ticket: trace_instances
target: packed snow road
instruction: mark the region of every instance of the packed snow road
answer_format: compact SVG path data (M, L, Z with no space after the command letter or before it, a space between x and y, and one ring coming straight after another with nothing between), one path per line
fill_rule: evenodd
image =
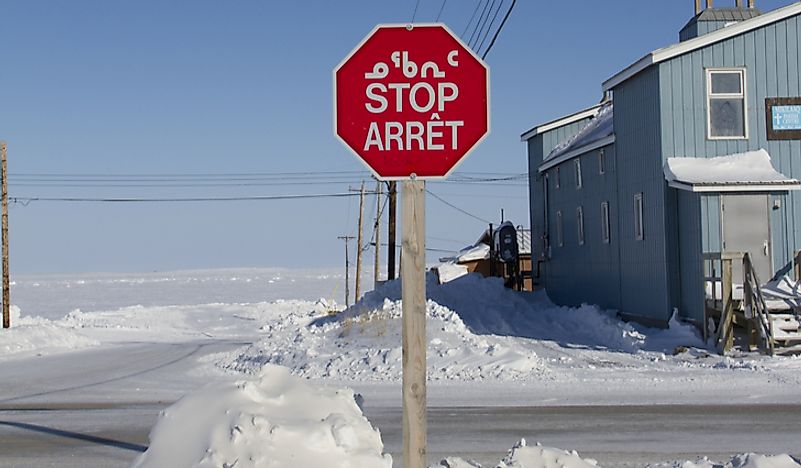
M733 454L742 452L773 453L787 452L789 447L797 447L801 436L801 405L709 406L666 405L660 406L509 407L429 408L429 459L432 464L452 455L475 460L485 466L494 466L512 444L522 437L551 446L575 448L584 457L596 458L603 467L642 467L649 463L692 460L707 456L714 460L726 460ZM98 468L127 467L147 446L149 432L165 404L107 404L41 404L34 408L21 405L0 405L0 466L20 468L36 468L48 466ZM386 450L393 456L395 468L401 466L400 410L396 408L368 408L365 416L380 429ZM799 448L790 455L801 456Z

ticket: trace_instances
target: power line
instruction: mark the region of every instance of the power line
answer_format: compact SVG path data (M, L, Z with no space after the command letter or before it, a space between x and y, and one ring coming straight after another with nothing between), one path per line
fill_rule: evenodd
M109 203L141 203L182 202L223 202L246 201L292 200L309 199L334 198L342 198L359 196L359 193L332 193L330 194L304 194L290 195L258 196L232 197L202 197L172 198L99 198L77 197L10 197L9 200L14 203L19 203L25 205L32 202L86 202Z
M482 56L482 60L485 59L489 52L492 48L496 41L500 33L507 21L515 5L516 0L512 0L510 7L504 17L501 23L487 49Z
M435 22L439 22L439 21L444 9L447 2L447 0L443 0L439 12L436 17Z
M411 21L411 23L414 23L418 9L418 8L420 4L420 0L416 0L416 2L413 13Z
M485 0L484 6L476 22L476 26L470 36L470 38L468 42L468 47L469 45L472 49L472 42L482 18L483 18L487 8L490 4L490 0Z
M476 31L479 33L476 36L476 41L471 46L475 51L478 44L478 41L480 37L488 19L495 5L497 0L492 0L491 4L488 0L487 0L487 4L489 8L486 12L486 16L482 11L481 19L479 23L477 23L477 27Z
M470 213L463 209L458 207L443 199L426 188L426 192L441 202L460 212L469 216L486 224L490 224L491 222Z
M474 19L483 0L477 0L477 2L469 21L468 22L465 26L464 30L461 35L463 39L467 32Z
M476 49L477 52L482 49L487 38L488 37L493 25L494 25L500 11L503 6L503 0L501 0L494 14L480 43Z

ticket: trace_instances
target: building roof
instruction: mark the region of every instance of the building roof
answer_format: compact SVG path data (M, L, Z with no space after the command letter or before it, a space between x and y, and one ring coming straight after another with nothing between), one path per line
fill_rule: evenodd
M553 149L544 159L539 169L539 173L563 162L585 153L608 145L614 142L613 107L612 103L608 102L599 110L596 116L575 135Z
M698 22L711 21L725 21L730 22L734 21L738 22L748 20L762 14L758 9L752 8L709 8L704 10L693 19Z
M602 106L602 104L595 105L567 116L541 124L525 132L521 136L521 141L526 141L540 134L587 118L594 117Z
M664 48L652 52L610 78L602 84L605 92L610 90L652 65L677 57L730 38L777 22L796 15L801 14L801 2L797 2L790 5L731 25L692 39Z
M779 172L772 165L770 156L764 149L760 150L711 158L668 158L663 168L665 179L671 187L694 192L774 191L796 190L801 189L801 182L795 179L790 178Z

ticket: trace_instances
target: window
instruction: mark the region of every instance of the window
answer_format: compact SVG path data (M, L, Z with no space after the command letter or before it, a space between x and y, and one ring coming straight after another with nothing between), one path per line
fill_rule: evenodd
M556 215L556 229L557 245L560 247L564 245L563 232L563 227L562 212L557 210Z
M577 207L576 211L577 215L578 243L580 245L584 245L585 241L584 230L584 226L583 207Z
M609 202L606 201L601 203L601 226L602 242L606 244L610 243L610 233L609 210Z
M561 168L557 167L555 169L555 188L558 189L560 188L560 169Z
M644 240L643 209L643 193L637 193L634 197L634 216L635 238L637 240Z
M747 138L747 111L745 95L745 69L713 69L707 71L707 91L708 139L742 139Z
M605 152L602 148L599 152L599 159L598 157L599 165L599 174L603 175L604 173L605 175Z
M575 169L576 190L577 189L581 189L582 187L581 161L577 158L574 165Z

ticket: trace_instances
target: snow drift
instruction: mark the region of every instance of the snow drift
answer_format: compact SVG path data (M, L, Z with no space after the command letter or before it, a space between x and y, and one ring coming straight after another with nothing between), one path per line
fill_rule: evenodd
M542 351L566 359L564 353L550 348L598 350L636 353L642 350L671 351L678 344L686 346L704 346L691 327L672 321L670 330L643 329L623 322L610 313L588 305L576 308L554 306L544 293L521 293L504 288L500 279L471 274L440 286L434 274L428 274L427 282L428 377L432 380L496 380L505 381L540 378L552 372ZM336 315L328 315L312 310L263 325L264 336L258 343L222 357L218 364L225 369L254 374L265 364L276 364L291 368L294 373L309 378L339 378L354 381L398 381L401 377L401 282L393 281L366 295L352 307Z
M213 385L185 397L164 411L150 435L151 447L134 463L133 468L192 467L280 468L297 467L340 468L392 468L392 458L384 453L380 436L363 415L352 390L315 388L290 375L288 369L266 365L258 379Z

